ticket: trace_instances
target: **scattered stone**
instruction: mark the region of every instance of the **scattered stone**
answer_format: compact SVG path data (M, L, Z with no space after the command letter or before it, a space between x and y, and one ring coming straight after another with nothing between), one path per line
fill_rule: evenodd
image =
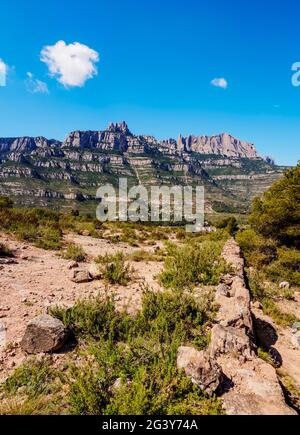
M18 261L12 258L0 258L0 264L18 264Z
M291 327L291 329L295 332L300 331L300 322L295 322Z
M92 263L90 266L88 271L91 277L96 280L97 279L101 279L103 277L103 273L100 268L98 263Z
M128 386L130 385L130 381L128 380L122 380L122 378L118 377L109 389L111 393L115 393L118 392L123 385L127 385Z
M81 269L79 270L73 270L70 280L76 283L85 283L91 281L92 279L88 271L86 270Z
M192 382L209 395L213 395L221 384L223 379L223 373L218 363L210 358L205 351L199 351L192 347L186 346L181 346L178 348L177 361L177 365L178 369L184 369L186 375L191 378Z
M286 281L284 281L280 283L279 286L280 289L290 289L290 283Z
M52 352L58 350L64 345L68 337L68 333L61 321L49 315L45 314L36 317L29 322L21 342L21 346L22 350L30 354L34 354L44 352Z
M75 261L71 261L68 263L68 267L67 265L68 269L72 270L70 269L78 268L79 266L79 264Z
M0 348L5 346L6 344L6 328L5 324L0 322Z
M84 236L88 237L89 235L90 237L90 232L87 230L83 230L82 232L81 230L81 235Z
M294 348L298 349L299 347L300 349L300 330L299 330L293 334L291 338L291 342Z

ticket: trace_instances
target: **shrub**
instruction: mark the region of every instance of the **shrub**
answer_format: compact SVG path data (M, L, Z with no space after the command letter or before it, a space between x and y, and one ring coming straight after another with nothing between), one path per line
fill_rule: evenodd
M260 274L256 271L255 270L249 274L248 281L249 286L251 295L254 300L261 301L266 297L266 292L264 287L262 284L262 278Z
M74 261L81 262L85 261L86 257L86 255L83 249L80 245L75 245L77 244L70 243L67 247L67 248L62 254L63 258Z
M221 257L221 252L223 244L222 242L205 241L200 244L192 243L181 247L171 244L167 245L167 256L165 260L165 267L160 276L161 283L167 288L182 289L187 288L191 288L199 284L211 285L215 285L219 282L220 274L224 272L228 269L224 261Z
M103 275L105 280L112 284L127 285L131 278L131 270L129 266L125 262L125 258L121 250L114 255L110 255L106 254L105 256L99 256L94 260L101 265L103 270Z
M60 249L61 245L61 232L59 229L47 226L45 227L40 227L38 231L38 234L37 239L35 245L43 249L56 250Z
M277 257L277 247L276 243L271 239L267 239L258 234L252 229L248 228L249 229L241 230L236 234L236 240L240 246L248 266L256 267L257 269L261 269L265 266L273 262Z
M291 246L300 247L300 228L299 224L300 210L300 162L296 167L286 172L283 178L273 184L269 190L265 192L262 198L257 198L253 201L252 210L249 221L255 231L265 237L274 239L284 245Z
M224 229L232 236L234 236L237 232L239 228L238 225L238 223L235 217L226 217L217 223L216 226L219 229Z
M91 335L93 340L87 350L86 364L72 367L68 375L70 412L76 414L116 415L121 414L175 414L182 412L189 414L221 414L222 410L218 399L214 398L208 399L176 366L178 345L190 342L194 344L201 343L201 348L206 346L209 338L206 333L206 324L213 316L213 307L201 305L189 294L169 291L154 293L146 289L143 296L142 309L134 319L121 312L116 312L112 299L99 299L80 302L68 310L58 309L51 312L64 321L65 325L72 328L76 335ZM118 389L113 390L112 386L118 377L121 381Z
M277 324L280 326L284 326L285 327L290 326L294 323L298 321L297 317L292 314L286 313L280 310L279 308L273 300L269 298L265 298L262 300L263 310L263 311L265 315L269 315L275 322Z
M293 249L284 248L280 248L278 251L278 258L271 264L266 268L266 275L273 280L279 282L285 280L296 286L300 286L300 254L299 250Z

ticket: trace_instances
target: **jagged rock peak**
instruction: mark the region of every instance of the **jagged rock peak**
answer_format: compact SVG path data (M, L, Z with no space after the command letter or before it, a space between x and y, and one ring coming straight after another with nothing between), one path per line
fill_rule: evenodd
M108 131L118 133L123 133L127 135L131 135L131 133L128 127L128 126L124 120L123 122L117 123L116 124L112 123L109 124Z
M245 141L242 141L234 137L227 133L223 133L215 136L196 136L190 135L186 137L179 136L177 143L178 150L183 150L187 152L193 151L202 154L209 154L222 155L230 157L249 158L259 157L253 144Z

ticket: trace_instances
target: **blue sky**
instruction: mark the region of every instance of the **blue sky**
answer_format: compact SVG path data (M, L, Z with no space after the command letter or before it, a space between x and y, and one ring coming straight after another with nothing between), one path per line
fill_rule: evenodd
M176 137L180 134L215 134L226 131L244 140L254 142L261 154L273 156L280 164L295 164L300 157L300 87L292 86L292 65L300 60L300 36L299 27L300 5L297 0L250 1L217 0L213 2L197 0L109 0L87 0L83 2L53 0L49 2L16 0L1 3L0 28L0 58L6 67L6 86L0 86L0 136L39 135L63 139L69 131L77 129L104 129L110 121L126 120L133 133L152 134L159 138ZM73 68L64 64L78 56L83 63ZM223 87L213 86L212 80L222 78ZM58 41L65 43L59 52ZM68 44L79 43L74 47Z

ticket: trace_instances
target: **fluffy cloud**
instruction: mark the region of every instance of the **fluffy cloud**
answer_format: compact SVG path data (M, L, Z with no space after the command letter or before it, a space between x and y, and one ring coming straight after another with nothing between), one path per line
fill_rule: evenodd
M6 86L6 77L8 68L6 64L0 58L0 86Z
M218 87L225 89L227 89L228 85L228 83L226 79L224 78L216 78L212 80L211 83L213 86Z
M34 78L34 76L31 72L27 72L27 78L25 82L26 87L29 92L34 93L39 93L48 94L49 92L48 87L46 83L40 80Z
M84 86L85 82L97 74L97 69L95 65L99 60L99 56L96 51L83 44L76 42L67 45L64 41L58 41L57 43L51 46L45 46L42 50L40 59L47 64L51 76L56 77L58 81L66 87L80 87Z

